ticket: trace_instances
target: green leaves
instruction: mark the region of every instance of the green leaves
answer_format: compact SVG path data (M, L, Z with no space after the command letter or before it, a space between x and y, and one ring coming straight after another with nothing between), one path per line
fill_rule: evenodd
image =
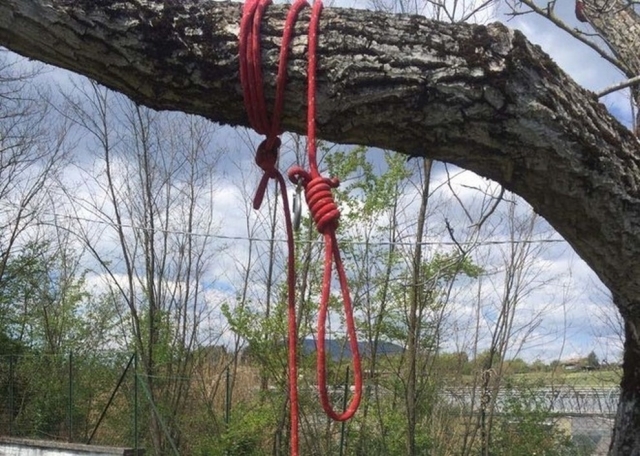
M0 306L2 307L0 327L6 338L20 344L49 353L62 353L70 350L81 349L86 345L83 338L91 324L82 315L90 296L85 287L85 271L78 271L77 260L72 251L56 247L51 242L29 242L16 257L9 259L4 277L0 282Z
M412 174L406 166L406 160L398 154L369 149L360 146L347 151L336 151L326 157L329 175L340 178L341 186L335 191L336 199L343 211L342 219L353 222L362 223L364 219L370 218L390 209L394 205L401 194L402 184Z

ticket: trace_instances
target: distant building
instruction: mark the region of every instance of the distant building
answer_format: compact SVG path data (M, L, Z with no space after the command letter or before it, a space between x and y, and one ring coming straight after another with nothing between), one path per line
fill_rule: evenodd
M573 359L564 360L560 361L559 365L566 370L571 371L576 370L580 370L584 367L585 363L585 362L584 358L571 358Z

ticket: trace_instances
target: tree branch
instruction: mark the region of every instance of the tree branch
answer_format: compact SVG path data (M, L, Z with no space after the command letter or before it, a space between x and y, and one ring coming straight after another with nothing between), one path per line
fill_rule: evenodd
M612 85L604 89L597 93L597 97L600 98L611 93L621 90L640 83L640 75L630 79L626 81Z
M618 58L612 56L604 49L596 43L587 38L586 34L580 30L572 27L558 17L555 13L555 1L549 2L546 8L541 8L532 0L516 0L530 9L524 12L517 11L516 6L511 4L509 5L513 12L509 14L513 16L530 13L532 12L548 20L557 27L567 33L572 37L586 45L596 52L602 58L618 68L622 65Z

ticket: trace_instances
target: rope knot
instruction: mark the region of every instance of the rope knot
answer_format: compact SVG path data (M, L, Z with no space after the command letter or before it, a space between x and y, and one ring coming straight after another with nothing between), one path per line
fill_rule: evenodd
M302 185L305 191L305 197L310 212L316 225L317 230L322 234L337 230L340 212L334 199L332 189L339 187L339 180L336 178L329 178L318 175L313 177L306 171L298 167L293 167L288 174L290 179L293 183Z
M280 180L284 186L284 182L282 176L276 166L281 141L279 137L276 136L268 138L261 142L256 151L255 162L264 172L255 194L253 204L254 209L259 209L263 200L267 185L269 179L273 179Z
M281 145L281 141L279 137L266 138L261 142L257 149L255 159L256 164L271 178L275 177L277 170L276 166L280 147Z

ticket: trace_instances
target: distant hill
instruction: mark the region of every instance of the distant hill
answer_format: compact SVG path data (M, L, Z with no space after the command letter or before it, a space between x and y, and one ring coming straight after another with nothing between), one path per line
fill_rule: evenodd
M326 340L326 348L327 356L336 361L343 359L352 359L352 353L348 341L336 340ZM377 355L393 355L402 353L403 349L400 345L387 342L378 342L377 351ZM305 354L312 354L316 352L316 340L312 339L304 339L302 343L302 348ZM367 342L358 342L358 348L362 357L370 357L373 347Z

